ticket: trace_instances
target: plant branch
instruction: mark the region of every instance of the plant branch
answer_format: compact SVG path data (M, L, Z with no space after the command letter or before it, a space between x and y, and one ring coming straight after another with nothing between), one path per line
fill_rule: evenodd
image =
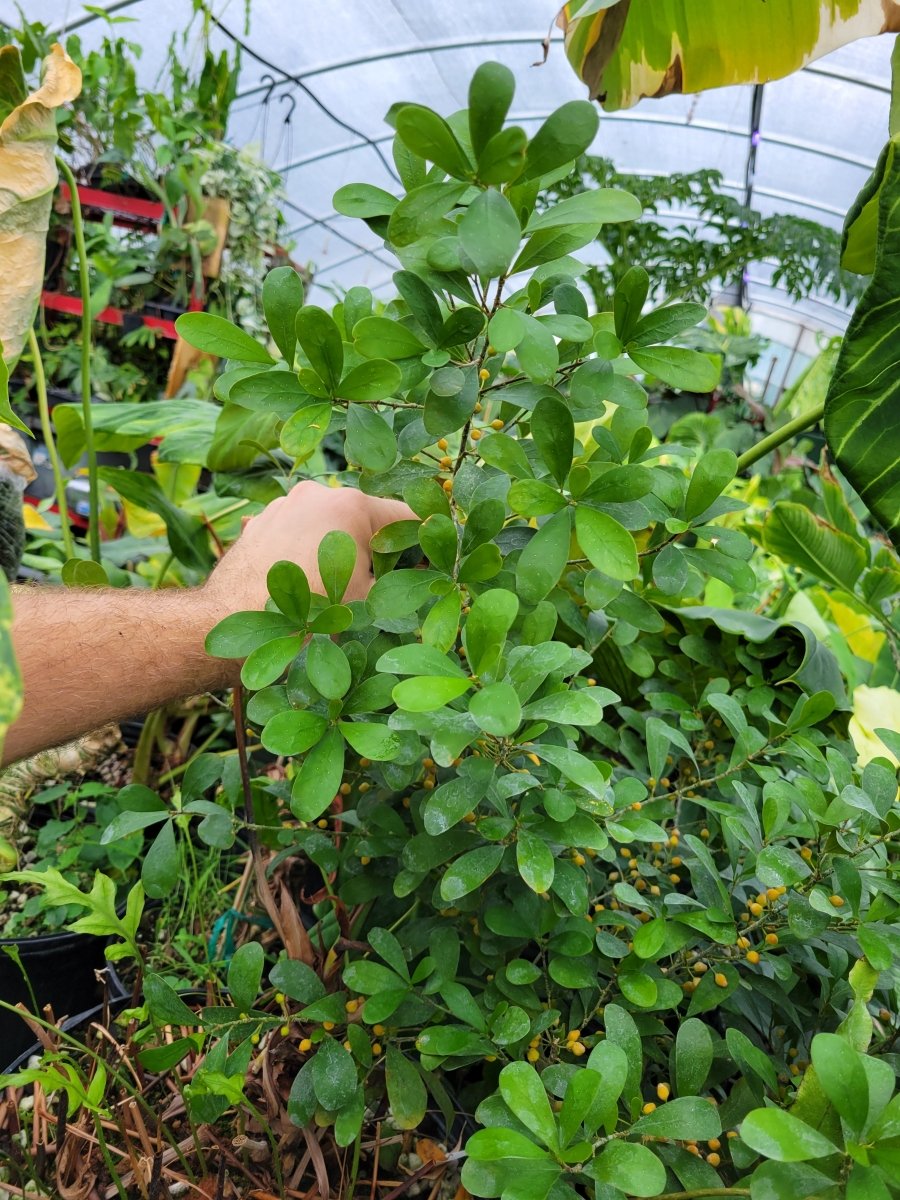
M45 374L39 345L33 328L29 328L28 342L33 364L35 385L42 433L53 473L55 495L60 518L60 524L64 549L67 559L75 558L74 543L68 517L65 482L56 445L49 409Z
M91 558L99 564L101 562L99 528L99 487L92 415L91 358L91 330L92 326L89 263L86 249L83 216L76 180L69 166L61 158L57 158L57 164L69 187L72 210L73 229L79 263L79 276L82 308L81 321L81 391L85 446L88 463L89 498L89 545Z
M741 472L778 447L819 422L823 418L825 405L823 401L808 413L796 418L763 438L754 446L738 458L737 471Z

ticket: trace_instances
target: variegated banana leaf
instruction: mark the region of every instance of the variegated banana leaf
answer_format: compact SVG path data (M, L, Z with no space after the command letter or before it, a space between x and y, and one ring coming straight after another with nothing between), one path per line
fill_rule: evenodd
M692 92L741 83L761 83L785 76L844 44L876 33L900 31L900 0L636 0L572 0L564 6L559 21L565 31L567 53L573 67L608 111L630 107L643 97Z
M45 247L53 194L58 180L55 156L57 137L55 109L77 97L81 89L81 71L57 43L44 63L41 87L28 95L18 48L9 45L0 49L0 230L0 342L7 365L19 358L36 311L44 274Z
M850 227L857 214L873 201L874 257L872 277L849 323L826 397L824 427L829 449L839 466L891 538L900 546L900 133L889 141L870 184L847 218Z

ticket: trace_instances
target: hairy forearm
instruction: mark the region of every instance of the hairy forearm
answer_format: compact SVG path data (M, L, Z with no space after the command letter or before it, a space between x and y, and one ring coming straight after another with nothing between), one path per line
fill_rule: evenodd
M204 589L144 592L133 589L64 590L55 586L13 588L13 643L23 680L24 702L22 712L7 734L2 761L8 763L69 740L113 720L137 716L176 698L231 685L236 675L236 665L207 657L204 648L205 635L224 614Z

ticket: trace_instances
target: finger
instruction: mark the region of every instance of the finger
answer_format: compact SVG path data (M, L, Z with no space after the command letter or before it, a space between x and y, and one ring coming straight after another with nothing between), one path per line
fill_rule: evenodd
M395 522L409 520L418 520L417 516L411 508L401 501L372 497L369 503L369 516L373 533L387 525Z

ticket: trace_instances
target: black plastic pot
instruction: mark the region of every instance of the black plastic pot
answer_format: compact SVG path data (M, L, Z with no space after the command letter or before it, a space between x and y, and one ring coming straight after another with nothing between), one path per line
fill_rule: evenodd
M104 953L105 939L89 935L61 932L17 939L0 939L0 1000L11 1005L22 1003L32 1011L31 994L19 966L8 953L9 948L17 952L37 1003L37 1014L41 1016L43 1007L49 1003L56 1015L83 1014L102 999L103 987L94 973L107 965ZM0 1008L0 1064L15 1059L32 1045L34 1035L20 1016ZM110 972L108 976L109 994L118 998L123 993L116 977Z

